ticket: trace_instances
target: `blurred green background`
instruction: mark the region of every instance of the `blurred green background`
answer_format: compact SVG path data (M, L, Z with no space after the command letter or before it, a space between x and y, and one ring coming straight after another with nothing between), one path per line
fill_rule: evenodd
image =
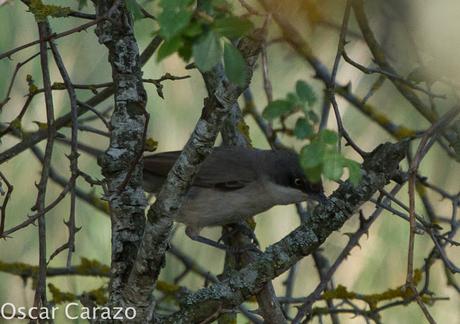
M430 2L392 0L388 1L367 1L368 17L395 67L404 77L416 67L415 55L420 55L437 76L459 84L460 55L460 2L452 0ZM334 282L360 293L376 293L402 285L405 281L409 223L385 212L372 227L368 238L361 239L361 248L355 248L336 274ZM186 64L174 55L158 64L154 57L144 67L144 78L158 78L166 72L179 76L190 75L191 79L164 82L164 100L160 99L154 87L146 84L149 99L148 108L150 115L149 135L159 142L158 151L178 150L183 147L201 113L206 88L198 72L184 69ZM311 45L316 56L328 67L332 67L338 40L338 30L343 12L343 1L313 1L331 24L313 23L304 1L282 1L280 8ZM93 29L59 39L57 43L74 84L110 82L111 73L106 48L98 43ZM8 207L6 229L18 224L30 214L36 197L34 182L38 182L41 165L29 150L0 166L1 170L15 185ZM277 42L268 47L269 69L275 100L293 90L297 80L305 80L315 88L318 97L322 99L323 83L314 79L314 74L308 64L283 42ZM80 256L110 264L110 221L108 217L82 201L77 204L77 225L83 227L76 237L76 251L73 262L78 265ZM0 53L38 38L38 33L33 17L19 1L11 1L0 8ZM427 128L428 124L394 89L388 81L369 101L395 123L419 130ZM373 122L342 100L338 100L345 126L350 134L363 149L370 150L380 143L394 139ZM256 217L256 233L263 248L280 239L300 223L293 206L275 208ZM460 167L436 146L424 160L420 169L432 182L453 193L460 191ZM457 293L447 286L441 261L432 266L431 290L438 296L449 297L449 301L440 301L428 308L438 323L460 323L460 299ZM0 242L0 261L38 264L37 227L30 226ZM193 242L184 235L184 226L178 225L172 242L216 275L222 271L224 255L221 251ZM26 75L31 74L38 87L42 85L39 59L35 60L20 70L11 95L11 100L1 111L0 122L9 122L17 115L24 102L28 89ZM0 272L0 304L11 302L17 305L33 305L33 292L30 281L24 282L21 278ZM67 229L62 221L68 218L69 200L65 201L46 215L49 253L67 241ZM337 79L344 84L350 82L354 93L364 97L377 76L367 76L342 61ZM313 290L318 282L318 276L310 257L299 263L294 296L305 296ZM100 287L106 279L81 277L53 277L48 280L64 291L81 292ZM384 323L414 323L426 320L416 304L391 309L382 313ZM4 97L16 64L38 51L36 45L0 62L0 99ZM324 254L334 260L348 241L344 233L356 230L358 220L354 216L341 231L331 236L323 246ZM46 121L42 95L35 98L23 121L23 130L34 131L38 128L32 121ZM371 64L368 48L358 37L350 36L347 53L363 65ZM136 21L136 34L141 51L151 39L156 27L151 20ZM68 147L57 143L53 156L53 165L65 176L69 176ZM259 65L251 85L257 107L261 112L267 103L263 88L262 72ZM433 244L428 237L418 235L416 239L416 267L420 267ZM162 280L171 281L184 269L176 259L169 256L162 274ZM246 116L254 147L269 148L268 144L251 117ZM101 177L99 167L93 157L83 154L79 160L80 168L95 177ZM53 95L57 117L69 111L66 91L55 91ZM102 149L107 146L107 139L90 133L80 132L80 141ZM438 101L440 110L445 111L455 99L455 93L438 82L433 85L433 91L450 95L448 100ZM82 22L75 19L51 19L52 30L56 32L64 31ZM449 202L430 192L436 211L448 217L452 211ZM203 287L203 279L188 275L182 283L192 289ZM47 200L51 202L62 189L54 183L48 186ZM0 144L0 151L6 150L18 140L6 135ZM66 253L62 253L51 262L52 267L65 266ZM216 239L220 236L220 229L205 229L202 235ZM344 323L364 323L363 318L340 315ZM282 274L274 283L279 295L284 294ZM453 261L460 262L459 249L451 248L448 252ZM293 147L302 147L301 143L285 136L282 141ZM51 66L52 81L62 82L53 62ZM78 91L79 100L91 97L90 91ZM270 28L270 37L274 39L280 34L275 25ZM375 209L373 205L367 204L362 208L366 216ZM407 189L403 188L398 197L407 203ZM53 1L62 5L76 6L76 1ZM328 195L337 186L333 183L325 183ZM345 148L346 156L361 162L349 149ZM87 190L95 190L79 179L78 185ZM335 119L331 116L328 127L335 130ZM407 33L412 35L417 45L416 52ZM319 114L322 106L320 99L315 108ZM417 204L417 212L424 214L423 206ZM234 6L238 12L243 12L236 0ZM104 129L98 120L92 126ZM350 29L357 31L353 18ZM101 106L112 105L109 98ZM148 3L147 10L155 9ZM65 323L61 317L56 323ZM68 128L61 133L70 134ZM98 188L94 194L101 195Z

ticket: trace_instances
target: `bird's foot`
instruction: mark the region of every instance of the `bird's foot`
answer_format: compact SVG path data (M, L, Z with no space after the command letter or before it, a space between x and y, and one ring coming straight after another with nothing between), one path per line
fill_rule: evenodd
M235 223L228 226L232 229L221 236L217 242L220 242L232 237L234 234L239 232L251 239L254 244L259 247L260 247L260 245L254 232L249 226L243 223Z
M225 251L234 254L240 254L242 253L251 251L260 253L261 252L254 244L250 244L242 246L236 247L231 247L226 245L198 235L198 236L191 237L192 240L211 246Z

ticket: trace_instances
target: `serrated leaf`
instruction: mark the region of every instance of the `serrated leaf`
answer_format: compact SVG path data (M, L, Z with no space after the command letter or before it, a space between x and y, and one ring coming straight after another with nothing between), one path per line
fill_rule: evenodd
M161 46L158 50L157 57L157 61L159 62L168 56L174 53L180 49L183 45L184 43L180 35L175 37L164 41Z
M229 17L221 18L215 20L212 26L213 30L223 36L230 38L235 38L243 36L249 32L254 27L251 21L248 20L248 19L233 16Z
M326 148L325 144L321 142L315 141L303 147L300 153L300 163L303 169L310 169L319 166L323 163L325 154Z
M319 134L320 140L327 144L328 144L332 145L337 143L338 139L338 136L336 132L328 129L323 129Z
M296 123L294 130L294 134L297 138L301 139L310 138L314 133L312 125L304 118L299 118Z
M327 154L326 154L324 158L323 167L323 172L324 176L331 180L335 181L339 180L343 173L344 161L343 157L338 153L336 152L331 152Z
M360 164L355 161L347 159L345 159L344 163L347 168L348 168L349 172L349 179L351 183L355 186L361 181L362 176Z
M207 72L217 64L219 63L222 56L222 49L221 45L217 36L213 31L209 31L209 32L198 40L193 46L192 50L195 63L199 69L203 72Z
M240 86L244 86L248 80L248 70L247 65L242 55L238 49L234 47L231 43L226 43L224 47L224 66L225 72L229 80L234 83Z
M166 39L170 39L175 36L179 35L188 25L191 19L193 13L190 7L191 1L189 0L161 0L160 5L163 10L157 17L157 20L160 26L160 30L159 34Z
M133 16L134 20L137 20L143 18L144 16L139 5L136 0L126 0L125 3L126 3L126 7L128 10Z
M307 103L310 107L314 105L317 99L316 95L312 87L304 81L300 80L296 82L296 93L300 100Z
M267 105L262 114L264 118L268 120L272 120L276 118L286 114L290 112L295 108L292 104L292 103L286 100L274 100Z

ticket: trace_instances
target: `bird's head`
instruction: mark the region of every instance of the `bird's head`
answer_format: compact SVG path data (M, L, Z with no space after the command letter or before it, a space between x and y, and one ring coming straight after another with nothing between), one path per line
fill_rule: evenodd
M273 153L277 155L275 159L275 166L273 176L275 182L280 185L299 190L306 194L310 198L315 200L322 201L326 198L324 192L321 180L317 182L310 181L306 176L300 164L298 155L293 152L285 150L280 150Z

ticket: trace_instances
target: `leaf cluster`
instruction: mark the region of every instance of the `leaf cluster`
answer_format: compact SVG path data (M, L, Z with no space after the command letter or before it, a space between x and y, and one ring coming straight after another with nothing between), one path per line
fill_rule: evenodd
M339 138L337 132L327 129L323 129L317 132L315 130L318 126L319 118L313 108L317 101L317 97L312 87L304 81L300 80L296 82L295 91L288 93L285 98L272 101L266 107L263 112L263 117L271 121L279 119L285 130L284 121L291 116L297 116L297 118L292 134L300 140L308 140L309 143L303 146L300 153L300 163L310 181L315 182L319 182L322 175L331 180L338 181L342 176L345 168L348 168L349 174L349 179L353 184L357 184L361 178L361 171L359 163L344 157L338 149L339 145ZM298 112L302 114L298 117Z
M223 60L226 75L230 81L240 86L244 86L247 82L248 70L245 60L237 48L233 45L234 41L245 35L255 27L249 19L232 15L227 8L228 4L224 1L211 0L203 2L199 8L195 8L195 0L159 0L161 11L157 18L160 28L158 33L165 40L158 51L158 62L176 52L186 63L193 58L197 67L203 72L209 71Z

